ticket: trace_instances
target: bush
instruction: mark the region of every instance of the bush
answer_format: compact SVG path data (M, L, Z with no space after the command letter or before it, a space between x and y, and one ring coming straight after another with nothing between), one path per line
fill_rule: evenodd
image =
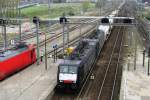
M68 14L68 15L73 16L75 15L73 11L69 11Z
M86 1L82 3L82 8L84 12L87 11L88 8L90 8L90 2Z
M150 16L147 16L146 19L150 20Z

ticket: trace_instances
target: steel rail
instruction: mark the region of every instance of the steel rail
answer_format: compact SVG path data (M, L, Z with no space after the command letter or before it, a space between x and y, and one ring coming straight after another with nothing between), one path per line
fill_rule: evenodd
M115 89L117 78L119 66L119 64L121 56L122 49L123 43L123 37L122 35L121 44L121 45L119 49L119 55L117 63L117 67L115 73L115 78L113 83L113 87L111 96L111 100L113 100ZM124 31L124 27L123 30ZM123 33L124 36L124 32Z
M100 99L102 93L103 87L105 83L106 78L108 74L108 69L109 71L110 66L113 56L117 42L119 38L119 34L121 30L121 27L120 27L118 32L116 40L111 54L108 65L106 70L102 84L100 89L99 92L97 99L98 100Z

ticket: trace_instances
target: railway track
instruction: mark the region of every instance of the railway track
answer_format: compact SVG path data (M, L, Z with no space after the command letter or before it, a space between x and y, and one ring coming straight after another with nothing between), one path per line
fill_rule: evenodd
M111 100L106 97L110 97L109 98L112 96L107 96L112 94L115 95L119 95L114 93L118 93L119 89L119 87L115 88L119 83L117 83L121 81L120 75L118 79L118 74L121 74L121 67L119 67L120 57L122 44L123 38L123 32L121 32L121 29L118 30L118 28L112 31L114 31L112 34L112 36L110 38L107 42L102 51L100 58L96 64L94 68L93 66L94 70L93 68L90 73L92 73L94 73L95 77L95 79L94 80L90 80L90 74L89 75L84 85L79 93L80 94L73 94L75 95L63 93L55 93L52 98L52 100L88 100ZM114 49L111 53L110 48L114 48ZM112 45L112 40L113 42L114 45ZM111 99L113 100L117 100L118 99ZM114 37L118 37L119 38L114 38ZM109 56L107 55L111 55L111 57ZM118 31L116 35L116 32L117 31ZM121 33L122 33L122 34L118 34ZM121 36L122 38L120 38ZM119 51L120 53L118 53ZM110 73L111 71L111 75ZM103 79L103 83L102 81ZM111 97L113 98L113 96ZM105 83L107 84L104 84Z
M49 30L49 27L46 27L42 32L41 30L39 35L43 35L44 32L44 34L51 33L58 33L55 35L60 35L61 37L62 33L62 26L60 25L55 26L57 25L53 26L55 27L51 26L53 27ZM36 33L34 31L33 33L23 34L21 40L26 42L28 39L32 39L32 38L36 37ZM80 27L80 25L70 25L69 27L69 31L72 31ZM17 42L21 41L17 38L14 38L13 40L17 43ZM8 45L8 47L11 43L11 41L12 39L10 39L7 41ZM4 47L3 46L3 42L0 42L0 48ZM52 36L49 34L47 35L48 37L47 41L49 38L54 38L52 37L54 36L50 37ZM82 19L79 21L86 21L86 19ZM43 40L41 43L44 42Z
M115 27L112 31L111 35L109 39L105 44L100 55L99 59L98 59L96 64L94 64L95 66L91 69L90 73L87 78L85 83L77 97L76 100L85 100L83 99L90 100L117 100L119 99L119 95L121 80L122 71L121 60L122 46L124 37L125 27ZM95 77L94 80L90 80L90 76L92 73ZM111 47L111 51L110 49Z
M87 77L86 81L78 94L74 94L74 95L66 93L59 93L55 92L51 99L54 100L118 100L120 88L122 71L122 67L120 63L122 46L125 28L119 27L115 27L112 31L111 35L107 42L105 44L102 50L99 58L98 61L93 64L93 66L88 76ZM90 77L92 73L95 77L94 80L91 80ZM113 50L110 50L110 48L113 48Z
M47 43L52 41L56 39L57 38L61 37L63 35L62 32L61 33L57 33L56 35L48 37L46 41ZM75 25L74 27L70 28L69 27L69 32L71 32L75 30L81 26L79 25ZM42 46L45 44L45 40L44 40L42 41L41 41L39 46L41 47ZM89 20L86 22L93 21L97 21L92 19L90 20ZM92 28L88 29L89 32L93 27L90 27ZM86 32L87 32L87 31L86 30Z
M48 26L44 31L40 31L40 33L59 33L60 34L63 32L56 32L56 30L61 30L61 27L63 27L59 24L55 24L57 25L53 25L50 31ZM23 34L22 37L22 41L27 41L25 40L31 39L35 37L36 37L36 33L34 32L27 34ZM70 30L73 30L81 26L79 25L72 25L71 27L70 25ZM105 10L107 10L105 14L103 15L107 15L113 10L108 9ZM0 42L0 48L4 47L3 46L3 43ZM19 39L18 38L14 38L15 41L18 42L19 42ZM8 45L10 45L10 40L8 40ZM80 20L83 21L83 22L87 20L85 19ZM76 21L78 20L74 20L72 21ZM40 34L40 35L41 35L42 34Z
M51 99L52 100L74 100L77 96L77 94L76 94L72 93L74 94L71 93L67 94L69 93L65 94L67 93L57 92L54 90L55 92ZM92 35L90 34L96 30L96 26L92 26L94 27L90 29L85 32L84 31L83 37L88 37L90 35ZM74 39L68 43L70 44L68 45L72 45L78 42L79 40L80 35L78 38ZM64 44L60 45L60 50L58 50L58 53L62 51L64 49L62 47L63 45ZM52 51L48 52L50 53L54 52ZM67 92L67 91L66 90L66 92Z
M97 62L92 72L90 72L94 74L95 78L94 80L87 80L89 81L87 85L86 84L87 89L83 89L83 94L81 90L81 95L80 95L76 98L78 99L82 99L105 100L118 100L118 96L120 88L121 76L122 67L120 65L121 54L122 48L123 39L125 28L121 27L117 27L112 31L111 36L105 45L101 53L100 58ZM112 48L111 50L109 49Z
M83 33L82 36L85 37L86 37L96 30L96 26L91 27L90 29L86 30L87 31ZM77 37L69 41L68 46L70 46L76 43L80 40L80 36L77 36ZM63 43L62 43L58 46L58 50L57 53L61 53L63 49ZM49 51L46 53L49 54L53 53L53 50ZM66 43L65 45L67 45Z
M43 33L54 33L58 30L62 30L62 26L60 25L57 26L59 27L52 27L50 30L48 25L45 29L40 29L42 30L44 31L40 31L40 35ZM30 34L29 34L22 36L22 40L24 41L28 39L30 39L36 37L36 33L32 33ZM73 30L77 28L79 26L75 25L71 25L73 26L70 26L70 30ZM61 33L63 32L59 32L59 34Z
M98 96L97 100L118 100L116 99L118 98L114 99L115 90L115 87L116 85L118 72L120 59L121 55L122 48L123 38L123 34L125 33L121 32L121 29L120 29L117 35L117 37L112 51L111 54L108 65L107 64L107 68L104 75L104 79L103 79L102 83Z
M90 80L90 74L89 75L86 81L86 82L82 88L76 99L78 100L82 99L82 100L86 99L91 100L118 100L116 99L112 99L115 92L119 90L114 90L117 88L115 88L117 80L118 71L120 71L119 65L122 41L123 40L123 34L118 34L121 33L121 29L115 29L110 38L105 45L101 53L100 58L97 62L93 68L90 73L93 73L95 77L95 79L94 80ZM110 51L110 48L112 48L114 49ZM114 33L118 32L117 33L117 34ZM122 38L120 38L121 36ZM115 37L117 38L114 38Z
M53 29L54 32L53 33L56 31L57 31L55 35L51 36L53 35L47 35L47 40L46 41L47 43L53 40L62 36L63 34L62 33L62 29L57 30L59 31ZM27 40L35 37L37 35L34 33L30 34L27 34L22 37L22 41L26 41ZM69 32L71 32L75 30L81 26L79 25L71 25L69 28ZM40 41L39 45L40 44L39 46L41 47L45 44L45 40L41 40L43 41ZM42 32L46 34L52 32L52 30L46 30L41 32L42 34ZM79 21L90 22L88 21L93 21L93 19L91 19L87 21L87 19L82 19ZM3 47L3 43L0 42L0 47L2 48ZM16 37L15 41L18 42L19 41ZM10 39L8 42L8 45L10 45Z

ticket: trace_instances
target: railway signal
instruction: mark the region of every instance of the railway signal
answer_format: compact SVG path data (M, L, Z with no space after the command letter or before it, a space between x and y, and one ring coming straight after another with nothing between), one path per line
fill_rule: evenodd
M39 25L40 21L38 17L34 16L33 18L33 22L36 26L36 31L37 43L37 65L41 64L40 63L40 59L39 61L40 56L39 51Z
M107 18L102 18L101 21L101 23L109 23L109 19Z
M67 22L67 18L63 16L62 18L61 16L59 20L60 24L65 24Z
M65 43L66 43L65 39L66 40L66 38L65 37L67 37L67 46L69 41L69 33L67 32L67 34L65 34L65 27L66 27L66 23L68 22L67 19L65 16L63 16L59 18L59 22L60 22L60 24L62 24L63 25L63 54L65 54ZM69 26L67 25L67 31L69 28L68 28ZM67 35L67 36L66 36Z

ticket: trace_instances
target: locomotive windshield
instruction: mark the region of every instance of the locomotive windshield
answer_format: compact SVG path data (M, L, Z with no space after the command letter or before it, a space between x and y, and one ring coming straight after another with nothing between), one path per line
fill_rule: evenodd
M60 73L65 73L72 74L76 74L77 72L77 67L75 66L61 66L59 67L60 69Z

